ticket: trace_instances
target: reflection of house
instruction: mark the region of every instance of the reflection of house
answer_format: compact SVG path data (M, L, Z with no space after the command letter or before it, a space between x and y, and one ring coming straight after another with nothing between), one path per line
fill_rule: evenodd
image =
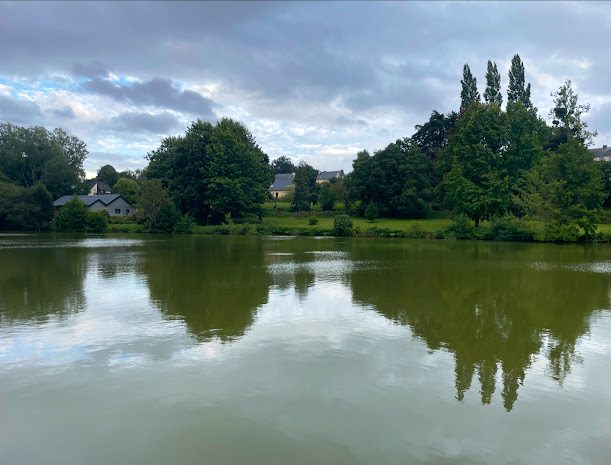
M269 191L274 199L282 198L287 195L289 190L293 185L294 173L282 173L276 175L274 181L269 188Z
M316 181L317 184L321 184L327 182L329 182L333 179L341 179L345 176L343 170L338 170L340 171L323 171L319 172Z
M79 195L75 197L86 206L91 211L107 211L110 216L127 216L133 214L135 210L120 194L104 194L102 195ZM65 195L54 201L53 204L56 211L60 209L75 196L69 195Z
M111 187L107 184L101 181L95 181L95 182L90 189L89 194L89 195L93 195L112 194L112 192Z

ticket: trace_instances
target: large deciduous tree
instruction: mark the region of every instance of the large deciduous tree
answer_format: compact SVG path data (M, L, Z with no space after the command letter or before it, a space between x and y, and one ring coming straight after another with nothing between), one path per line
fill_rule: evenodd
M303 162L296 167L295 172L294 183L295 187L292 204L293 209L299 212L309 210L312 204L317 202L318 198L318 188L316 181L318 171L308 164Z
M271 163L271 167L273 175L280 174L285 174L294 173L296 168L291 159L283 155L276 159Z
M237 219L250 215L261 215L261 205L267 197L267 189L271 182L271 173L267 156L256 143L251 133L241 124L233 120L224 118L215 125L199 120L191 125L184 136L163 139L161 146L148 155L149 163L143 174L147 177L160 180L167 189L181 211L191 215L198 221L216 223L223 221L227 215Z
M112 165L107 164L103 166L98 170L97 177L98 180L104 182L110 186L113 187L119 179L119 175L116 170Z
M551 143L552 148L555 148L562 144L568 142L570 138L575 138L582 143L586 145L590 145L597 133L589 131L587 123L582 120L582 115L590 110L590 104L578 104L578 95L573 89L571 80L567 80L552 96L554 100L554 105L549 114L553 123Z

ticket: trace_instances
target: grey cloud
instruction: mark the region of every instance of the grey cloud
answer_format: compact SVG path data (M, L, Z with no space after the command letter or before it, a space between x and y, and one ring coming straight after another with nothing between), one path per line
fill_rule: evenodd
M103 78L107 77L109 73L108 69L98 62L91 62L87 63L75 63L73 66L72 73L74 76L92 78L92 77Z
M122 85L98 78L93 78L82 85L89 91L110 97L118 101L128 102L137 105L147 105L171 109L192 114L202 119L215 119L213 111L214 102L193 91L187 90L180 90L173 82L168 79L154 78L145 82L136 82Z
M154 134L166 135L180 127L180 123L174 115L168 112L158 114L127 112L113 118L107 123L107 127L113 131L133 133L144 132Z
M145 167L145 161L143 156L136 156L113 152L105 152L95 151L90 153L85 161L85 169L92 172L97 171L102 166L106 164L111 164L117 171L132 170Z
M57 117L67 119L74 119L76 116L73 110L70 106L64 106L66 107L55 109L53 109L48 112L52 117Z
M40 107L34 103L26 100L13 98L11 97L0 96L0 121L23 125L31 125L38 124L42 118L42 113Z

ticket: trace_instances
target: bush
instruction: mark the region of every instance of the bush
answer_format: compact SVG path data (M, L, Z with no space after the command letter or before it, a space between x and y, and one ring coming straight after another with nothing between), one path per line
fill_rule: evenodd
M365 218L372 222L378 217L378 210L374 203L370 202L365 209L364 214Z
M343 214L338 216L334 218L333 233L334 236L346 237L350 237L354 235L353 225L352 221L348 215Z
M444 238L463 239L475 239L477 236L477 232L474 224L466 215L460 214L455 217L453 221L444 231Z
M493 219L491 225L485 238L489 239L507 241L533 241L535 238L535 231L532 230L526 222L511 215L507 215Z
M85 232L87 225L88 211L85 205L75 197L74 197L64 205L57 214L54 220L54 225L56 230L62 232Z
M106 232L108 225L108 213L105 211L98 211L96 212L92 211L88 211L86 219L86 231L96 233L102 233Z
M187 214L185 215L181 215L174 227L174 233L181 234L191 234L194 226L194 221L191 215Z
M575 242L579 239L580 230L578 225L572 222L566 223L555 221L546 222L544 229L544 240L550 242Z
M310 217L308 221L309 225L314 225L318 224L318 218L314 217Z

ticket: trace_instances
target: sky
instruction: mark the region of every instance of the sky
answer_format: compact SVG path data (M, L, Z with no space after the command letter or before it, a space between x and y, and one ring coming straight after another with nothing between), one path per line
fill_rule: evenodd
M567 79L571 79L582 102L592 105L585 118L591 129L599 131L594 146L611 143L611 3L409 2L200 2L0 2L0 121L29 126L61 127L86 142L89 154L84 166L90 176L107 162L119 170L144 168L147 154L166 136L182 134L196 118L213 122L227 116L245 124L271 160L283 155L309 163L319 170L349 169L358 150L377 151L396 139L412 135L415 125L425 123L433 110L444 112L459 109L462 64L469 63L483 95L487 59L498 63L506 101L507 72L512 56L517 52L525 63L527 81L531 83L533 103L546 120L552 101L551 94Z

